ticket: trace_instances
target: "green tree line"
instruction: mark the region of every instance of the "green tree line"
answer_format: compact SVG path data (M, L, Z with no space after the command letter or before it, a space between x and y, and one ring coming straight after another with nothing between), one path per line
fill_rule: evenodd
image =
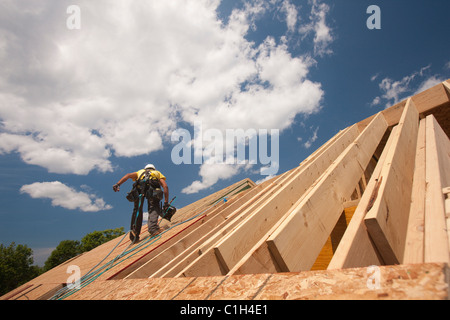
M8 247L0 243L0 296L5 294L45 272L78 255L91 250L100 245L124 234L124 230L122 226L121 228L109 229L102 231L95 231L85 235L80 241L76 240L62 240L52 252L46 261L43 268L33 264L33 250L26 245L17 244L13 241Z

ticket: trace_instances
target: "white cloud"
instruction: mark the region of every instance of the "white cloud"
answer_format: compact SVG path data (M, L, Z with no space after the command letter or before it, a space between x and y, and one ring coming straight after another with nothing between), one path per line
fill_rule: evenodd
M377 74L376 74L371 77L371 81L373 82L374 81L378 78L379 74L378 72Z
M311 33L314 35L314 52L316 55L323 56L334 53L328 46L334 41L331 28L327 25L326 21L326 17L330 9L328 5L319 1L321 0L313 0L309 2L312 3L311 13L309 17L310 21L308 24L304 24L300 26L299 31L304 37Z
M391 106L411 96L421 92L445 80L438 75L425 75L429 72L431 65L427 66L423 67L418 71L415 71L399 80L394 80L388 77L384 78L379 84L382 95L374 98L371 104L373 106L377 105L384 101L386 108Z
M304 144L304 147L307 149L309 149L313 143L317 140L318 137L317 132L318 134L319 127L317 127L313 132L313 136L308 139Z
M420 85L413 95L417 94L430 88L446 80L442 78L441 78L436 75L432 75L432 76L424 80Z
M371 106L376 106L380 104L381 100L382 99L378 96L374 98L371 104Z
M289 31L293 32L297 23L297 18L298 12L295 6L296 5L291 4L289 0L284 0L282 4L282 8L281 9L286 15L286 22L288 30Z
M50 199L53 206L57 206L72 210L76 210L78 209L85 212L94 212L111 209L113 207L106 204L102 198L98 198L94 195L90 195L86 193L78 191L58 181L54 181L52 182L38 182L31 184L22 186L20 190L23 193L27 193L33 198L39 198Z
M246 2L243 8L233 10L226 24L216 16L220 0L176 1L143 0L137 1L78 0L82 21L80 30L68 30L65 25L68 2L37 0L27 9L13 1L4 2L0 16L0 63L3 69L0 75L0 154L18 152L26 163L42 166L50 172L61 173L87 174L93 170L108 172L113 170L111 156L130 157L148 154L163 149L171 133L180 122L193 123L200 120L206 127L221 129L271 128L283 130L291 126L296 115L318 112L324 94L321 84L308 79L309 69L316 63L306 56L291 56L286 42L270 37L258 45L246 39L248 31L256 28L256 23L272 6L276 6L286 14L287 30L301 29L296 8L289 0L269 2L262 1ZM320 55L331 52L328 47L333 39L326 21L328 6L315 0L311 4L311 27L315 52ZM203 187L218 179L213 177L202 182Z

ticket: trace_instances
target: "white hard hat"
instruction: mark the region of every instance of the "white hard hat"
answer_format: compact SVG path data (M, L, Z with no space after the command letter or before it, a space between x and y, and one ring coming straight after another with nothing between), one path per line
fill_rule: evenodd
M145 169L151 169L156 170L155 166L152 164L147 164L145 167Z

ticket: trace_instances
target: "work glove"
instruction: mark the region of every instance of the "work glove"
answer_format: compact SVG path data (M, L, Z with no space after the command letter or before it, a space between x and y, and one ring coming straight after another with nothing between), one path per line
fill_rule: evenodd
M119 184L115 184L113 187L114 192L118 192L120 189L120 185Z

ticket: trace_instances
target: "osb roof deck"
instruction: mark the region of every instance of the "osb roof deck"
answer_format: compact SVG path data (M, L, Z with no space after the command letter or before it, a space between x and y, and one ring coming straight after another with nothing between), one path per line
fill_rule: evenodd
M245 179L179 210L171 223L161 222L166 231L157 238L146 237L137 244L131 244L128 237L120 237L66 262L5 295L2 299L284 299L448 299L448 281L450 213L450 148L449 132L450 81L448 80L339 132L297 167L259 185ZM69 290L65 285L71 275L68 266L78 266L83 276L80 289ZM375 288L367 283L375 273L379 282ZM147 234L144 226L142 239Z

